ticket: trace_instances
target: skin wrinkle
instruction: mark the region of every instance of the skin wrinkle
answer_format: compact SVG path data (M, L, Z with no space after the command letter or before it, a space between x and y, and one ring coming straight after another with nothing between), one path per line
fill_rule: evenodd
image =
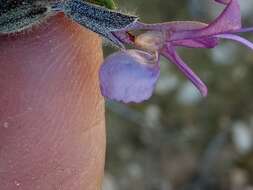
M89 190L100 189L104 166L105 148L104 103L99 91L98 76L99 64L102 60L101 42L95 34L80 27L62 15L50 19L45 25L28 32L12 35L8 37L0 37L0 65L1 69L0 82L0 105L0 157L0 189L9 190L21 189L28 190L60 190ZM1 127L3 122L8 122L8 128ZM9 53L15 50L15 56L10 58Z

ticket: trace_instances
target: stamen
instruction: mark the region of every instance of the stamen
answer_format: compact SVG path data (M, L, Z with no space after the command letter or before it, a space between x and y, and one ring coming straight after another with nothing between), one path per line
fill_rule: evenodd
M237 35L231 34L219 34L221 35L217 35L215 36L220 38L227 39L228 39L236 41L252 49L253 51L253 43L244 38L241 37Z

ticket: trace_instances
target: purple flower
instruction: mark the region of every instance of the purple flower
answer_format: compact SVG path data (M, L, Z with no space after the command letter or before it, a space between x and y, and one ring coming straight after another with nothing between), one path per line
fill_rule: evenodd
M247 40L235 34L242 32L252 32L253 28L248 28L242 29L241 24L241 19L240 8L237 0L214 0L217 2L225 5L225 9L214 21L209 24L198 22L186 21L161 23L155 24L146 24L137 21L123 30L113 31L112 34L121 42L126 45L130 45L137 49L128 50L124 49L109 56L104 62L100 70L100 83L102 95L108 98L126 103L133 102L140 102L150 98L160 74L160 57L162 56L166 58L171 62L193 83L203 96L207 95L208 91L206 86L199 78L184 62L176 52L176 47L205 48L213 48L217 46L221 38L237 41L253 49L253 44Z

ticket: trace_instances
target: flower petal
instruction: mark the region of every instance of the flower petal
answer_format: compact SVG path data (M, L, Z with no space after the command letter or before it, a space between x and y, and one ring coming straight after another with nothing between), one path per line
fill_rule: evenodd
M192 30L197 29L201 29L209 25L206 24L206 23L194 21L174 21L161 23L149 24L143 23L138 21L133 25L132 25L130 29L133 30L147 30L164 31L170 31L174 32Z
M121 42L125 44L132 44L132 46L134 41L133 37L127 32L132 31L144 30L151 31L157 31L162 32L160 31L167 33L167 41L170 41L170 37L171 33L180 31L184 31L197 29L201 29L209 25L206 24L201 22L189 21L177 21L161 23L151 24L146 24L138 21L136 22L130 26L128 28L112 32L113 35Z
M231 34L222 34L218 35L215 35L220 38L233 40L238 42L252 49L253 51L253 43L244 38L237 35Z
M121 101L125 103L134 102L136 103L141 102L151 97L152 94L160 74L160 67L158 58L155 60L153 55L147 53L139 50L128 50L126 51L116 52L110 56L106 59L101 67L100 72L100 84L102 95L110 99Z
M173 47L169 46L167 46L167 48L163 50L162 55L169 59L172 63L176 65L183 74L193 83L200 92L202 96L207 96L208 92L208 90L206 86L196 74L187 66L177 53Z
M206 27L200 29L188 31L178 32L174 33L171 37L171 41L174 40L190 39L204 37L211 36L224 33L232 32L241 28L241 20L240 7L237 1L238 0L230 0L225 9L213 22Z
M217 46L219 41L218 38L214 37L208 37L206 38L202 38L196 39L190 40L192 39L180 40L179 40L171 42L172 45L176 46L180 46L192 48L213 48Z

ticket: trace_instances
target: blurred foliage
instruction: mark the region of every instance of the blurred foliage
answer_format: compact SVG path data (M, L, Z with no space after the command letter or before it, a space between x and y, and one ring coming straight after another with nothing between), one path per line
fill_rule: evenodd
M209 87L209 94L207 98L202 98L195 89L177 69L166 60L162 60L162 73L154 95L151 99L144 103L136 105L126 105L113 102L107 102L107 126L108 140L105 185L103 190L204 190L246 190L253 189L253 153L252 149L253 139L253 103L251 99L253 92L253 53L245 47L224 40L218 48L210 50L190 49L180 49L179 52L187 63L199 74ZM196 20L208 22L214 18L220 11L220 7L211 0L172 0L168 1L160 0L127 0L118 0L117 3L123 12L127 11L139 15L142 21L150 23L155 22L182 20ZM253 0L240 0L245 24L252 27L253 7ZM111 47L106 47L105 54L112 51ZM253 40L253 35L248 35L249 39Z
M89 2L94 3L98 5L103 6L109 9L116 9L116 5L114 1L115 0L86 0Z

